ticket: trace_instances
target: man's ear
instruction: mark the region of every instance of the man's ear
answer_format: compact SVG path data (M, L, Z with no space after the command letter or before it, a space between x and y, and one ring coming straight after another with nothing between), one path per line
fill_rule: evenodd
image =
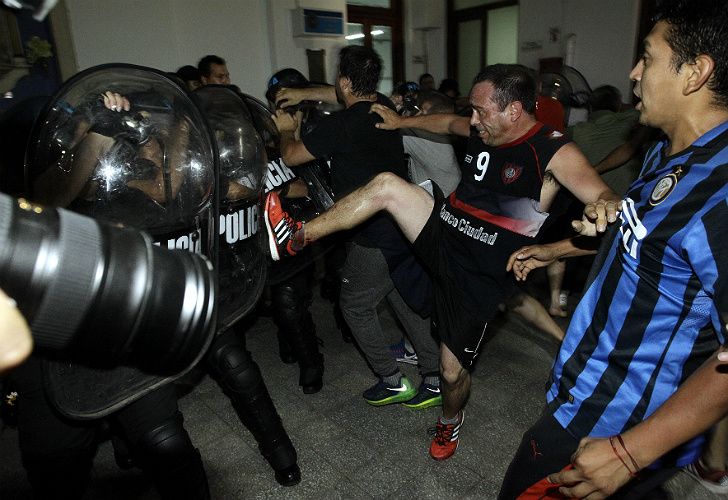
M507 111L511 121L514 122L523 114L523 104L519 101L512 101L508 106Z
M685 81L683 89L683 95L688 95L699 90L708 82L714 71L715 65L713 58L705 54L701 54L696 57L694 62L690 63L685 63L682 70L685 71Z
M351 89L351 81L349 77L340 76L339 79L339 85L341 89L348 93L350 93Z

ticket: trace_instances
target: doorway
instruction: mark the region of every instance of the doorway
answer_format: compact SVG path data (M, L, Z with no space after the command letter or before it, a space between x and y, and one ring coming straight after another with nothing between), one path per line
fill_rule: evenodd
M381 58L383 63L382 77L379 84L378 90L388 96L396 83L404 80L404 60L402 18L402 0L360 0L347 3L347 33L346 37L348 45L361 45L371 48L377 52Z
M514 0L448 0L448 74L454 76L460 84L461 89L468 89L475 75L486 65L497 63L516 63L518 55L518 2Z

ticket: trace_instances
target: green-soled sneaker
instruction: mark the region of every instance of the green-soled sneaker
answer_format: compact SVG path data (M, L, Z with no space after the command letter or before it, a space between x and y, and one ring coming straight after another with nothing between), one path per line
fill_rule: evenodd
M399 386L391 386L380 379L375 385L364 391L363 396L367 403L376 406L381 406L390 404L406 402L416 396L417 391L406 377L402 375Z
M440 388L426 383L423 381L419 387L417 394L411 399L403 403L404 406L415 409L423 409L438 406L442 406L442 398Z

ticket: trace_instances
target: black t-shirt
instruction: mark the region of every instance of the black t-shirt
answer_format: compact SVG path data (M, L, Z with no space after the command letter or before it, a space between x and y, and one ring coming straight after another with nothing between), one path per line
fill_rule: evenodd
M331 159L332 190L338 199L355 189L364 185L378 173L391 172L406 180L407 171L401 136L398 131L389 131L376 128L375 124L382 121L378 114L370 113L371 101L360 101L348 108L322 118L316 127L302 138L304 145L311 154L318 158ZM385 251L387 247L396 248L405 243L401 234L394 224L386 215L380 214L360 226L356 238L357 242L365 245L378 247ZM377 94L377 102L393 109L391 101L381 94Z

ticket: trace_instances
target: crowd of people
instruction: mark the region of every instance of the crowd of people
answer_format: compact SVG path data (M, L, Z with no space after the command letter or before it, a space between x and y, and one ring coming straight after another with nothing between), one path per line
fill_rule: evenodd
M639 103L632 109L614 86L600 86L590 93L588 121L567 127L560 102L539 92L538 74L519 64L486 65L473 79L465 111L456 81L445 78L437 91L431 74L397 85L389 97L377 92L383 63L375 51L359 45L341 49L334 85L313 84L291 67L270 77L267 96L274 136L265 138L269 169L285 170L288 182L267 188L263 217L272 263L267 285L282 361L300 365L299 384L304 394L316 394L325 384L324 362L311 313L312 244L327 241L337 283L337 305L349 333L372 370L372 386L357 389L371 406L399 404L415 409L442 407L429 448L430 457L441 462L456 454L469 398L478 396L470 382L490 324L507 307L561 344L547 384L544 412L525 433L502 482L498 498L647 498L682 466L715 491L728 493L728 376L725 247L719 237L728 211L728 10L723 0L675 1L663 3L630 77ZM58 414L46 398L39 359L33 357L11 373L17 383L21 455L33 490L40 497L80 498L88 482L99 430L97 423L77 422ZM120 454L151 476L162 498L208 498L209 492L202 460L185 430L173 385L150 392L111 418ZM231 328L215 338L201 365L218 383L283 486L294 486L302 479L295 451L241 331ZM224 58L210 55L169 75L190 93L211 85L234 90ZM401 325L421 375L417 384L403 374L376 311L385 298ZM312 195L300 172L324 165L334 203L309 216L298 202ZM591 259L589 276L567 279L571 291L584 290L575 309L567 309L562 283L571 258ZM548 269L547 307L522 284L540 268ZM111 113L129 111L134 99L109 90L102 103ZM303 103L339 105L335 112L304 117ZM570 314L567 332L553 320ZM84 140L98 140L99 130L89 130ZM461 158L452 144L465 141ZM7 365L20 362L13 351Z

